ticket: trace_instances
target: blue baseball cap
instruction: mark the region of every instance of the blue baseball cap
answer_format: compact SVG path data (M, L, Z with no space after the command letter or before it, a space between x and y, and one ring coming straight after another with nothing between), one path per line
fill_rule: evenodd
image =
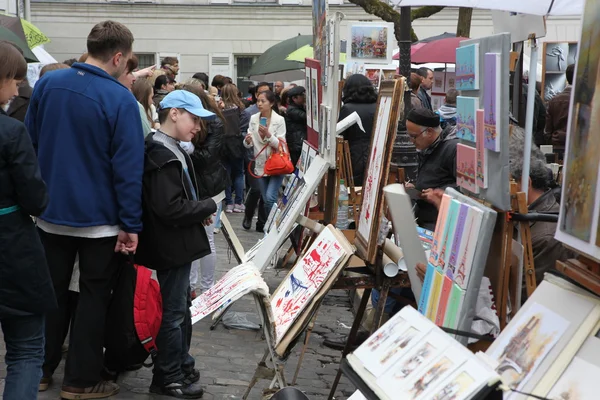
M186 90L174 90L164 97L160 104L160 109L175 108L183 109L190 113L203 119L215 119L215 113L206 110L198 96Z

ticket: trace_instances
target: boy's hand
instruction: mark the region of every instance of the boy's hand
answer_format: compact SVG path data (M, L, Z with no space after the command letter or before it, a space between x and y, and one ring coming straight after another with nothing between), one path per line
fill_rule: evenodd
M115 252L120 252L126 254L135 253L137 248L138 242L138 235L134 233L127 233L121 230L118 235L117 242L115 246Z

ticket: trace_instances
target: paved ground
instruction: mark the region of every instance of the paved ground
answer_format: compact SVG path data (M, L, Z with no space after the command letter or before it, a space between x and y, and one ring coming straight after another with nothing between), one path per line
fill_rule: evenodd
M229 330L220 325L213 331L209 331L210 317L194 325L191 354L196 358L196 366L201 370L201 381L206 387L205 399L240 399L253 375L256 364L264 354L265 344L259 332L236 330ZM327 295L319 312L317 320L296 386L306 393L311 400L323 399L327 397L338 366L340 353L321 346L322 339L348 333L352 320L348 295L342 291L332 291ZM151 370L144 368L119 378L121 393L113 398L137 400L167 398L149 394L148 389L151 377ZM229 214L230 220L244 248L248 249L262 236L254 231L244 231L241 227L241 214ZM234 258L230 263L227 253L227 243L221 233L216 238L218 259L217 278L236 265ZM48 392L40 393L39 399L46 400L59 399L60 385L62 381L64 364L62 362L54 376L55 382ZM247 296L239 300L233 307L233 310L253 313L249 318L257 319L253 297ZM265 279L273 291L285 275L285 271L270 269L265 272ZM296 367L300 348L299 344L287 362L286 375L288 382L292 379ZM6 350L3 340L0 340L0 393L2 393L6 371L4 360ZM343 377L336 398L345 399L354 391L354 387ZM261 399L263 389L268 387L269 382L263 381L258 383L250 394L249 399Z

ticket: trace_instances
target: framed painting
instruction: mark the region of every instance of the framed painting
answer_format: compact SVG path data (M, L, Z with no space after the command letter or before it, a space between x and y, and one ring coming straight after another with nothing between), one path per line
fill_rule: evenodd
M394 141L395 141L400 107L397 105L401 103L406 81L402 78L397 80L383 82L380 88L375 121L367 164L366 179L363 185L363 198L361 210L358 220L355 244L360 255L367 261L371 263L375 263L379 226L383 209L383 188L386 184L390 166Z
M348 26L347 47L347 61L367 63L388 64L392 63L392 54L395 47L394 31L394 27L393 23L376 22L371 23L367 22L350 22Z
M460 47L456 49L456 82L455 80L457 90L479 90L479 44L471 44Z
M542 57L542 85L543 91L542 96L545 101L550 101L556 95L564 90L567 84L566 77L566 69L569 64L574 64L577 56L578 42L544 42Z

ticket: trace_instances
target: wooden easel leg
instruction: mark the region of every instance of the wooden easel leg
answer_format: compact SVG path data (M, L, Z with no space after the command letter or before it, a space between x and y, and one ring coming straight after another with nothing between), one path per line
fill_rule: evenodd
M350 332L344 349L341 356L340 364L343 359L349 352L356 339L357 334L365 312L368 303L371 297L371 288L365 289L354 321ZM332 385L328 400L333 400L337 387L341 378L341 368L338 368L338 371Z
M309 340L317 318L318 312L316 312L312 319L306 331L304 344L301 352L299 358L295 373L292 381L290 386L294 386L298 377L305 353L308 347Z
M379 297L372 324L370 334L374 333L381 325L386 304L390 289L391 281L392 280L384 278Z
M267 369L266 363L266 359L269 354L269 350L267 349L264 354L261 360L258 364L253 377L248 386L242 398L244 400L246 400L252 389L260 379L263 379L265 373L265 369Z

